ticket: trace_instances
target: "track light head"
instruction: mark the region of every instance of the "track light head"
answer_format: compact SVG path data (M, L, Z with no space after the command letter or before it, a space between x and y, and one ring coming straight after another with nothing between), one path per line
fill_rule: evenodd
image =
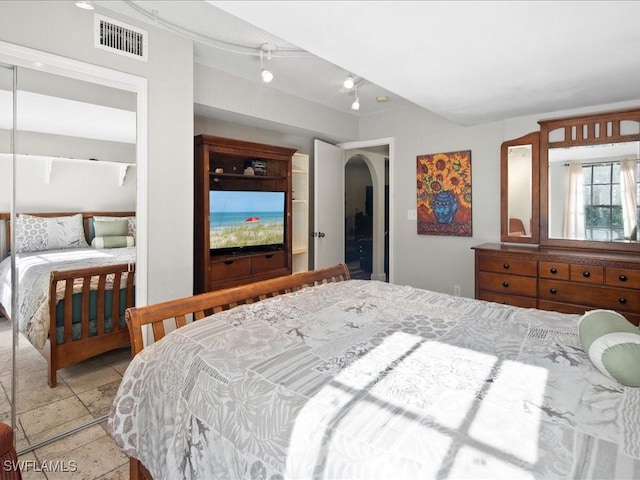
M354 88L355 84L353 77L350 75L344 80L343 85L343 86L345 89L349 89L349 90Z
M271 49L264 46L267 44L263 44L260 50L261 72L261 76L264 83L269 83L273 80L274 76L272 72L264 67L263 57L265 50L267 53L267 59L271 59ZM272 46L267 46L270 47Z
M351 106L351 109L355 111L357 111L360 109L360 105L358 92L357 89L357 85L354 85L354 92L355 98Z
M261 74L263 82L268 83L270 83L273 79L273 73L270 71L266 69L262 69Z

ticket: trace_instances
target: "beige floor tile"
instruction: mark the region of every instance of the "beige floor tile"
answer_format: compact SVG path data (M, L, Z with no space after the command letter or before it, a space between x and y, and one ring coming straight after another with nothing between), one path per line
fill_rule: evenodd
M107 436L105 430L99 425L94 425L58 440L35 450L36 454L39 459L53 459L64 458L68 452L76 450L86 446L99 439Z
M112 368L108 366L101 366L100 368L90 369L85 373L76 375L71 377L65 377L66 384L77 394L117 381L121 381L122 378L120 374Z
M98 478L112 471L117 467L122 466L128 463L128 459L111 440L108 436L104 436L82 447L66 452L63 457L55 458L40 458L41 461L50 460L63 460L69 462L76 462L78 471L66 473L51 473L46 476L50 480L90 480Z
M78 397L94 417L97 417L108 414L120 384L120 380L119 380L97 387L93 389L78 393Z
M79 399L73 396L52 403L29 411L19 415L19 421L30 441L33 442L39 433L49 430L54 430L63 425L71 423L77 425L86 422L87 418L91 418L89 412Z
M60 384L54 388L49 388L45 380L44 385L31 389L19 389L16 394L16 411L17 415L26 414L31 411L70 397L74 396L73 391L64 384Z

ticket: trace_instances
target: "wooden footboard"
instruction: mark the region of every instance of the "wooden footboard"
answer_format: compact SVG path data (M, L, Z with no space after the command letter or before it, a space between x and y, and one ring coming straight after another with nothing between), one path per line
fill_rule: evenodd
M334 282L349 280L350 276L347 266L343 263L334 267L284 276L236 287L206 293L147 306L130 308L126 309L126 319L131 339L132 356L138 354L143 348L143 336L142 329L143 325L152 325L150 330L153 341L157 341L165 336L165 321L172 321L176 329L186 325L189 317L198 320L210 315L244 304L250 304L268 298L295 291L305 287ZM146 468L136 458L130 458L130 478L138 480L151 480L151 476Z
M135 264L115 264L102 266L51 272L49 298L50 330L48 343L41 352L48 360L48 382L51 388L57 384L57 370L103 353L129 344L129 333L126 325L120 325L120 312L134 305L134 290ZM64 311L63 321L64 343L57 343L56 319L57 291L61 286L63 290L62 304ZM76 296L76 310L74 314L74 295L80 295L80 311L78 312ZM74 339L73 330L74 316L80 327ZM95 322L95 333L91 335L90 322ZM92 304L94 305L95 315L91 316ZM124 306L121 301L122 290L124 294ZM108 329L107 321L111 321L111 330ZM107 283L112 280L113 290ZM76 284L76 293L73 292Z

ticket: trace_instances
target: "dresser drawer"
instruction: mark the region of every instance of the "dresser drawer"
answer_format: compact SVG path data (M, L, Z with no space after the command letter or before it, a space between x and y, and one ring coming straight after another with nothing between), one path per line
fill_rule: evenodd
M487 272L479 272L478 276L479 284L481 289L511 295L518 295L535 297L537 292L537 279L532 277L528 277L513 275L509 275Z
M502 273L506 273L516 275L530 276L535 277L537 274L537 261L533 260L513 259L484 255L478 255L476 259L477 264L476 268L480 271Z
M631 270L619 268L606 268L605 277L605 283L608 285L626 288L633 288L640 289L640 270ZM640 296L640 291L638 293Z
M576 282L596 284L600 285L604 283L604 267L587 265L572 265L570 267L570 280Z
M536 298L513 295L507 295L496 292L492 292L481 290L478 295L478 299L502 304L526 308L537 308L537 302Z
M560 280L569 280L569 264L556 262L540 261L538 264L538 274L540 278L552 278Z
M539 282L539 298L552 301L580 305L590 306L596 308L608 309L631 312L635 313L640 311L640 294L635 290L581 284L541 279Z
M235 259L230 258L222 260L217 260L210 263L210 281L231 280L249 275L251 272L251 257L244 257Z
M258 274L271 271L282 268L286 268L286 254L282 251L277 252L262 254L252 257L252 261L251 274Z

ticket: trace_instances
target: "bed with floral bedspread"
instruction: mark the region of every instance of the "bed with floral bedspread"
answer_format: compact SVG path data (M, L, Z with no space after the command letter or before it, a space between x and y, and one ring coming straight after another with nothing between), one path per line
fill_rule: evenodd
M497 478L640 478L640 389L622 386L597 371L584 352L576 328L580 316L513 307L374 281L352 280L313 287L219 313L176 330L138 354L127 369L111 411L108 426L111 437L126 454L141 461L155 479L276 478L363 478L368 479Z

